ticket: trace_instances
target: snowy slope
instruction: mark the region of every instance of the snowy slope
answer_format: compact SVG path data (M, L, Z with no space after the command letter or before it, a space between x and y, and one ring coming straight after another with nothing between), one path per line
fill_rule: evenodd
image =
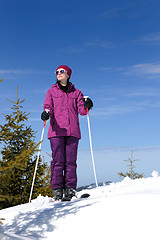
M0 211L0 217L5 217L4 225L0 229L0 240L18 240L45 239L49 240L58 239L65 239L69 240L76 239L95 239L116 240L121 239L126 240L130 239L139 240L160 239L159 223L160 213L160 178L157 172L153 172L152 177L134 180L127 178L120 182L111 184L107 186L103 186L95 189L87 190L90 193L91 197L87 199L74 199L70 202L65 203L61 202L54 203L51 198L39 196L38 198L29 203L6 209ZM81 193L86 192L84 189Z

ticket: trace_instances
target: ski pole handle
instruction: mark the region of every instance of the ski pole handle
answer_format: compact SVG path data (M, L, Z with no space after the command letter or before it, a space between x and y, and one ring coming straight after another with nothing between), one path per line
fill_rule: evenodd
M83 99L84 97L84 101L85 101L90 97L88 96L84 96Z
M86 100L90 97L89 96L85 96L83 97L85 102L86 101L88 101ZM89 111L87 107L86 109L87 113L87 117L89 115Z

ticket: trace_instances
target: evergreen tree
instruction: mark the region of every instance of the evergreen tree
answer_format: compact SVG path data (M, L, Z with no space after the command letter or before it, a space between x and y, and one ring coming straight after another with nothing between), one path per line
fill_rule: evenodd
M0 201L4 201L6 198L5 199L3 195L0 195ZM6 220L4 218L0 218L0 224L3 224L1 220ZM2 79L0 81L1 82L4 80Z
M50 178L50 169L47 163L42 162L41 156L39 156L38 168L37 169L32 196L32 200L33 199L40 195L53 197L53 194L51 189ZM27 196L26 200L24 197L24 202L28 202L30 193L33 176L37 159L37 156L34 156L33 161L32 159L28 162L27 166L24 170L24 177L22 181L23 190L23 194L24 196L28 195Z
M29 113L23 112L21 111L22 107L21 104L25 101L18 98L18 86L17 88L17 97L15 102L9 100L13 105L12 110L14 111L9 115L5 115L6 122L4 126L0 125L0 143L3 143L3 147L1 151L2 158L0 161L0 184L1 182L0 194L3 198L0 198L0 208L12 206L23 203L28 202L33 175L36 159L32 159L33 155L37 148L38 144L36 146L35 139L35 133L30 126L25 126L24 122L28 120ZM40 159L35 182L33 194L33 198L37 196L42 188L45 184L42 176L46 174L45 171L47 168L46 164L42 164L41 158Z
M134 171L133 168L135 168L135 165L132 164L137 161L139 161L137 159L133 160L133 149L131 153L131 158L128 158L128 160L123 160L129 162L128 168L129 166L129 171L125 173L119 172L118 174L122 177L127 177L127 176L132 179L141 178L143 178L144 174L143 173L139 174Z
M43 159L43 164L41 159L40 157L40 164L42 165L42 169L41 171L43 172L40 172L39 165L38 163L38 168L36 176L35 180L36 185L35 183L33 190L33 197L34 197L35 192L37 197L40 194L44 196L46 196L53 197L53 193L51 187L51 181L50 177L51 175L50 166L48 166L48 164L44 162L44 160ZM36 181L37 181L36 179L37 178L38 180L39 178L39 185ZM35 163L37 159L35 156ZM35 165L34 163L34 167L35 169Z

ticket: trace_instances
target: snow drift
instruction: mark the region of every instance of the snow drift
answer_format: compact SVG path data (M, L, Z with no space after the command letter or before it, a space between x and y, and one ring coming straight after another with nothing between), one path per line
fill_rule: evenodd
M0 226L0 240L38 240L45 239L49 240L58 239L66 239L70 240L74 239L105 239L111 240L124 239L122 240L142 239L146 240L151 239L160 239L159 227L160 205L160 178L157 172L153 171L152 177L133 180L126 178L120 182L112 183L109 185L87 190L82 190L80 194L87 192L91 195L89 199L79 199L73 198L71 202L53 202L51 198L39 196L37 199L33 200L29 203L1 210L0 212L0 216L5 218L3 226Z

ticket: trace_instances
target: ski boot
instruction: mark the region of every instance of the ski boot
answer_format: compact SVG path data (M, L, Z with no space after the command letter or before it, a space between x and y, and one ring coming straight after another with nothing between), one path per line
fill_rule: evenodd
M58 189L53 189L54 200L57 201L62 199L63 197L63 189L61 188L56 188Z
M72 197L76 195L76 190L73 188L66 188L64 193L64 197L63 197L62 201L71 201Z

